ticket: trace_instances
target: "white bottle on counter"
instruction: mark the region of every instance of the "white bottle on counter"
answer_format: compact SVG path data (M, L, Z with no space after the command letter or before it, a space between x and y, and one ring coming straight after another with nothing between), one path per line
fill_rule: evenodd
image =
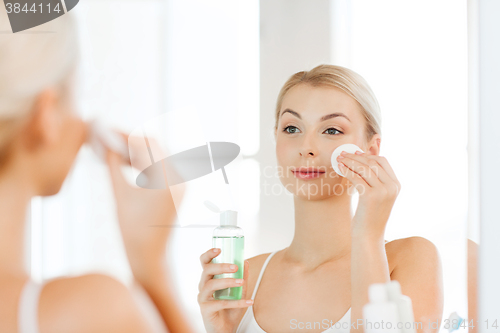
M401 333L416 333L414 321L414 316L413 312L411 298L405 295L402 295L401 291L401 287L398 281L392 279L387 285L388 296L390 301L395 302L398 308L399 318L400 323L401 321Z
M399 321L398 308L396 303L389 300L389 297L385 283L374 283L369 286L368 295L369 293L369 303L363 306L363 317L364 333L403 333L397 326Z

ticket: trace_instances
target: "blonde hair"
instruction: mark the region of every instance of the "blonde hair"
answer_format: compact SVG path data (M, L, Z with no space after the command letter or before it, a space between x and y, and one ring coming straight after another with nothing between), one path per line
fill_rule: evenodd
M12 33L5 7L0 5L0 31L4 33L0 34L0 166L4 164L11 146L14 137L21 125L27 120L38 95L45 89L51 87L58 89L66 96L71 91L69 87L76 67L78 55L78 46L76 28L73 16L69 13L39 26L17 33Z
M290 89L300 84L308 84L314 87L321 86L339 88L350 96L360 104L363 115L366 121L366 140L369 141L375 133L381 135L381 113L379 104L373 92L364 78L355 72L347 68L341 66L322 64L309 71L302 71L294 74L289 78L281 89L277 100L275 118L276 116L275 130L278 126L279 115L284 97Z

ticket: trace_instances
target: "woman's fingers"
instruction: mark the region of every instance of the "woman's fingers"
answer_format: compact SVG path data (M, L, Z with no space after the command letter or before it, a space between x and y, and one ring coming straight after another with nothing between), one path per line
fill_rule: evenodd
M208 302L204 304L205 308L205 310L211 313L217 312L228 308L241 308L250 306L253 303L247 303L247 300L246 300L242 298L241 300L217 300Z
M388 184L398 180L397 179L392 168L385 157L376 155L370 155L365 153L361 154L353 154L347 153L341 161L355 172L361 175L365 179L372 174L379 179L381 183Z
M115 131L115 133L124 141L122 142L128 143L128 137L129 135L125 133L119 131ZM130 155L129 149L127 146L127 157L123 156L122 157L122 161L127 165L132 167L129 154Z
M394 171L389 163L386 158L382 156L378 156L377 161L385 170L390 178L395 182L398 188L398 194L400 190L401 189L401 185L398 180L394 172Z
M242 299L246 299L247 297L248 282L249 268L249 262L250 261L246 260L244 262L244 273L243 277L244 281L242 291Z
M160 144L156 139L152 138L133 135L129 135L127 140L129 149L130 161L131 165L138 170L142 171L154 163L164 159L168 156L168 152L163 149Z
M353 171L350 167L349 167L345 165L350 163L348 163L344 164L342 159L342 161L339 165L339 169L351 183L353 183L357 190L359 191L359 189L357 186L365 187L364 186L368 185L368 187L373 187L372 183L365 179L359 174L358 173Z
M215 252L211 249L200 255L200 262L203 268L202 276L199 285L198 301L200 305L206 303L216 303L219 305L207 304L205 305L214 311L226 308L241 307L252 305L247 303L246 296L248 286L249 266L248 260L244 260L243 274L243 278L238 284L238 279L228 278L213 279L213 276L217 274L230 273L238 272L239 267L237 266L233 269L230 267L234 264L224 263L213 263L211 262L213 258L219 255L220 249ZM242 287L242 300L215 300L213 297L213 293L218 290L233 287Z
M389 194L397 196L401 190L401 185L397 179L392 168L385 157L376 155L368 155L364 153L362 154L346 154L345 158L341 159L341 164L344 163L347 167L343 167L347 169L348 178L352 178L354 182L358 181L361 185L363 180L372 187L382 185L387 188Z
M360 160L360 157L354 154L347 154L344 158L340 159L340 167L342 167L342 164L365 181L368 185L372 187L377 186L384 182L384 178L388 179L389 177L385 175L380 165L376 161L367 159ZM341 170L344 174L343 170Z
M203 288L203 284L204 285L216 275L226 273L234 273L238 271L239 267L235 264L236 268L232 268L234 264L224 263L211 263L206 265L202 273L202 274L199 285L199 292Z
M198 296L198 301L203 302L207 301L214 300L213 295L215 291L227 288L236 287L240 287L243 283L243 279L225 278L221 278L217 279L210 279L202 288Z
M124 176L121 169L121 157L116 153L108 149L106 154L106 161L108 165L112 182L113 188L115 189L115 193L121 193L128 185L127 181Z
M204 253L200 256L200 260L203 270L199 285L199 291L201 291L206 283L213 278L214 274L215 275L226 273L236 273L240 268L236 265L228 263L211 263L212 259L220 254L220 250L216 248L217 252L213 252L213 248Z
M213 248L203 253L200 257L200 262L203 269L205 269L205 265L211 262L212 259L219 255L220 251L221 250L217 248Z
M230 269L230 264L226 264L212 263L211 260L220 254L220 249L216 248L212 248L204 253L200 257L200 262L203 269L198 288L200 292L208 281L213 278L214 275L228 272L228 273L232 272L231 267ZM216 250L216 252L213 251Z

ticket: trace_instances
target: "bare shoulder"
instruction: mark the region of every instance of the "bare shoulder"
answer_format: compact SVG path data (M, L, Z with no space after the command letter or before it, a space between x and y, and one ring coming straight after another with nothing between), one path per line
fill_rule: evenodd
M395 264L398 264L405 260L414 260L420 258L418 257L424 258L429 255L431 255L434 257L439 256L438 250L435 244L426 238L418 236L411 236L413 237L400 238L396 239L385 244L386 247L387 255L393 257Z
M426 266L429 268L438 268L440 259L438 250L436 246L432 241L420 236L411 236L413 237L402 238L391 241L386 244L386 251L389 258L390 255L393 259L396 273L402 268L407 268L410 266L423 268L421 267Z
M411 299L414 312L414 317L416 322L436 321L441 322L443 312L444 298L443 279L441 261L438 250L434 243L427 239L422 237L415 236L396 240L386 245L387 253L391 252L396 257L395 268L391 275L391 279L400 282L402 294L407 296Z
M103 274L89 274L80 276L65 278L57 278L46 283L40 295L39 312L40 329L41 333L50 332L109 332L113 331L128 332L135 332L145 328L141 317L137 309L130 291L122 282L110 276Z

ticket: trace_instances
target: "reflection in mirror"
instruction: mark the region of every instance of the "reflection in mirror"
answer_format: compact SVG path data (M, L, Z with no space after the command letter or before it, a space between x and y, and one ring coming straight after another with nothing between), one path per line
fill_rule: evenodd
M478 297L477 292L478 288L477 281L477 273L478 251L479 247L477 243L467 238L467 245L468 285L468 316L467 321L469 328L469 332L479 332L477 325L478 321L478 315L477 311L478 307ZM470 325L471 321L475 325Z

